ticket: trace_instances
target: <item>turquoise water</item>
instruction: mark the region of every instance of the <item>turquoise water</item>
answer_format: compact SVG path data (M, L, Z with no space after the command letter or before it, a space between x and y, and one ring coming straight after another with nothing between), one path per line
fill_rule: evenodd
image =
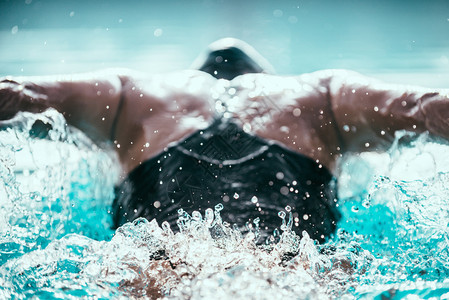
M225 224L213 207L207 216L182 215L183 231L175 235L166 227L142 220L127 224L115 231L109 229L110 219L109 210L118 173L116 158L110 153L101 152L85 136L73 129L65 129L62 115L49 111L40 115L23 114L13 125L3 124L0 133L0 299L61 299L80 298L127 299L132 296L204 299L212 298L277 299L281 298L410 299L449 299L448 216L449 146L426 135L412 136L402 133L387 153L347 156L341 162L339 205L343 215L335 237L323 245L317 245L306 236L298 237L287 230L278 232L265 250L255 246L256 224L252 224L253 234L243 235ZM426 1L356 1L212 1L106 1L0 0L0 75L45 75L63 73L87 72L110 67L124 67L152 73L188 68L201 49L214 40L228 36L240 38L255 46L273 65L279 74L296 74L328 68L351 69L392 82L447 88L449 73L449 2L444 0ZM51 123L54 127L44 139L32 138L29 132L36 119Z
M322 245L315 244L305 233L301 238L285 228L273 234L272 240L263 247L256 246L257 224L249 224L250 233L244 235L221 219L218 207L212 208L203 215L180 212L181 233L174 234L167 225L141 220L126 224L115 231L108 229L110 223L109 206L113 198L113 187L118 175L114 155L99 151L81 132L65 128L62 116L51 110L39 115L22 114L10 125L3 123L0 138L0 297L6 299L44 298L48 299L91 298L118 299L132 296L203 299L213 297L226 300L232 297L251 299L307 298L312 299L340 298L349 299L446 299L449 294L448 212L449 146L424 135L399 134L395 143L387 153L343 157L341 163L339 207L344 215L335 237ZM29 137L35 120L51 123L53 128L45 139ZM286 207L285 220L290 218Z

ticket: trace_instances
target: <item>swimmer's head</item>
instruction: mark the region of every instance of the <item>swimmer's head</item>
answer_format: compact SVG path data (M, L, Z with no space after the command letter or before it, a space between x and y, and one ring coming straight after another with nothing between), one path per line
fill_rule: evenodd
M230 80L240 75L251 73L272 73L272 67L255 49L246 43L240 40L232 38L223 38L209 45L207 52L199 57L194 63L195 68L210 74L218 79L225 79Z

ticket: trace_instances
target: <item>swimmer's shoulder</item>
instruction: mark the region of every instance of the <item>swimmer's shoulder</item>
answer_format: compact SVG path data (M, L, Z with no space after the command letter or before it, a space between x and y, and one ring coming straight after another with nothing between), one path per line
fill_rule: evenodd
M261 73L253 73L240 75L231 81L231 85L235 86L252 87L257 86L266 88L271 86L275 86L279 89L292 89L298 84L303 85L307 85L314 88L326 87L333 83L339 83L355 81L367 81L367 77L355 71L344 69L325 69L296 75L281 75Z
M301 74L294 77L299 80L305 82L314 82L318 84L330 83L334 81L359 81L367 78L360 73L352 70L344 69L325 69L323 70L318 70L313 72Z
M175 91L179 92L182 91L191 93L195 92L199 89L205 89L209 88L215 84L217 80L209 74L198 70L189 70L173 71L158 73L144 72L133 70L119 68L121 69L109 69L102 72L106 74L116 74L122 82L124 88L136 90L136 89L148 91L149 90L160 93L170 93L170 91Z

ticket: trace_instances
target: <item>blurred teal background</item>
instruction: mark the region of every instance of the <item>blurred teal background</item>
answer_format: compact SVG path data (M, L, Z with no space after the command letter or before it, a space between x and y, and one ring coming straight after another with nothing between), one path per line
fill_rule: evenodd
M279 74L296 74L329 68L344 68L354 70L390 81L423 85L431 87L449 87L449 0L443 0L395 0L292 0L283 1L207 0L136 0L132 1L100 0L57 1L53 0L0 0L0 75L34 75L83 72L112 67L124 67L152 73L170 71L188 68L200 52L211 42L219 38L231 36L247 41L269 60Z

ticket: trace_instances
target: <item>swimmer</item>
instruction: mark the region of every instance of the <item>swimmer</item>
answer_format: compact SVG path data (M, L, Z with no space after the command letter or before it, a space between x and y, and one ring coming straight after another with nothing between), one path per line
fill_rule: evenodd
M284 210L293 212L292 227L298 234L305 230L313 238L321 242L334 232L340 216L337 206L336 176L338 159L346 152L382 151L390 146L398 129L419 132L427 131L437 136L449 138L449 92L383 83L351 71L341 70L327 70L296 76L278 76L273 74L268 63L249 45L234 39L223 39L212 44L204 58L197 63L197 69L158 75L146 75L124 70L113 70L89 74L51 77L19 78L8 77L0 79L0 119L9 119L20 111L41 112L51 107L62 113L70 126L78 127L96 143L116 149L123 171L121 181L116 189L116 198L113 205L113 218L115 227L139 217L167 221L175 228L180 207L190 214L194 211L203 212L208 208L223 204L222 216L226 221L243 226L249 220L258 222L263 232L270 234L280 223L278 212Z

